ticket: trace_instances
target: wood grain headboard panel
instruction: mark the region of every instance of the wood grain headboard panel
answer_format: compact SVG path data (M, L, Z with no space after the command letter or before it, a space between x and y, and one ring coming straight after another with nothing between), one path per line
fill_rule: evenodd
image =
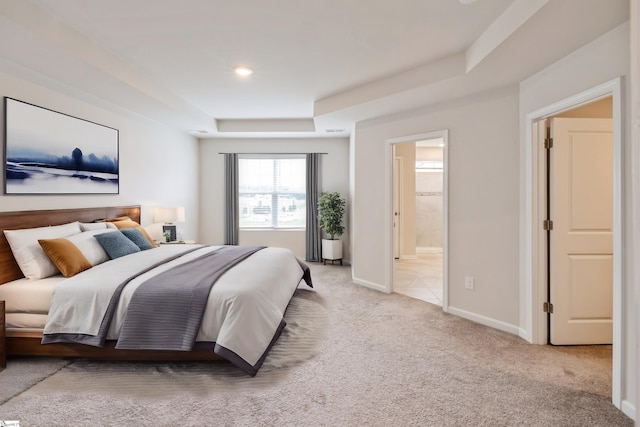
M19 229L58 225L75 221L90 222L101 219L112 218L120 216L128 216L136 222L140 222L140 206L126 206L124 207L109 207L45 210L0 212L0 285L10 281L24 277L15 260L3 232L6 229Z

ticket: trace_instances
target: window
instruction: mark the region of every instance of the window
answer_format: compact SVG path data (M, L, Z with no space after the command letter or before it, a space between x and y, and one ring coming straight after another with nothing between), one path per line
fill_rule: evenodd
M238 161L239 185L239 229L272 228L280 229L285 228L304 229L306 224L306 159L302 156L281 156L273 157L241 156Z
M442 171L443 169L443 161L416 161L416 171Z

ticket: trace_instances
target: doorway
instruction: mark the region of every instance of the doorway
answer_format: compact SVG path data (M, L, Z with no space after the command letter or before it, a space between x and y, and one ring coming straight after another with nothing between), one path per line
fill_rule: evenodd
M526 115L525 158L527 162L525 183L525 207L523 262L525 288L521 299L526 321L521 332L522 337L535 344L547 344L549 336L548 323L548 315L543 311L544 303L548 301L547 276L547 237L543 225L547 212L545 185L544 146L540 147L537 122L552 117L571 112L579 108L610 97L613 127L612 170L612 184L613 188L612 203L613 238L612 247L612 323L613 327L612 362L612 403L620 409L623 383L621 371L623 350L622 331L622 202L622 120L621 83L620 79L616 79Z
M388 145L388 186L389 216L391 236L388 241L390 245L389 292L396 292L440 306L446 311L447 303L447 247L446 243L447 231L447 180L446 176L447 152L447 131L441 131L386 141Z

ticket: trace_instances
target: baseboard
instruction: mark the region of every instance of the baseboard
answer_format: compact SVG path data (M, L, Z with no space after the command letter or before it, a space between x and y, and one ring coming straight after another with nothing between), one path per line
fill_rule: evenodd
M532 338L528 332L524 329L523 328L519 328L519 333L518 335L523 339L530 343L534 342L533 341Z
M636 408L634 404L627 400L623 400L621 404L621 408L620 408L624 414L630 418L635 421L636 419Z
M379 284L365 280L357 278L354 276L352 276L352 281L356 284L375 290L384 293L389 293L385 287Z
M520 336L521 329L517 326L513 325L500 321L480 315L457 308L448 305L448 313L464 318L483 325L515 335Z
M416 247L416 253L419 254L442 254L443 252L443 248L441 247Z
M342 266L351 266L351 262L349 260L343 259L342 260ZM320 265L324 265L324 263L321 259L321 261L312 261L312 262L304 260L304 262L309 263L319 264ZM327 263L326 266L332 265L331 263ZM332 264L338 266L341 264L337 263L336 264Z

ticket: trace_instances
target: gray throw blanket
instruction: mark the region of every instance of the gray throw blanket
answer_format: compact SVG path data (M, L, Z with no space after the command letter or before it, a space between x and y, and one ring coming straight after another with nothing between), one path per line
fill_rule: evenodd
M161 273L142 283L134 293L129 305L116 347L122 349L176 350L187 351L192 349L196 339L211 288L219 277L232 267L265 247L248 247L226 246Z

